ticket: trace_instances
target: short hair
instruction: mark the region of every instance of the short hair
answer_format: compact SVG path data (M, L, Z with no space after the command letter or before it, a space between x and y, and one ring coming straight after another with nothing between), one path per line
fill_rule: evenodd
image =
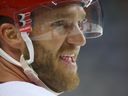
M14 24L14 20L10 17L6 16L0 16L0 25L1 25L5 23L9 23Z

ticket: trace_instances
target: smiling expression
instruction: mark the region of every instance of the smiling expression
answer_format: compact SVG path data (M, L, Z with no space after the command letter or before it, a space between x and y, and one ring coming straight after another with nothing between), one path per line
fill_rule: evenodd
M40 79L48 86L54 90L59 92L61 91L65 91L74 89L79 83L79 78L77 72L77 66L76 62L79 51L81 46L85 45L85 38L79 24L80 21L81 23L85 16L85 12L81 6L74 4L71 5L65 6L53 9L45 9L41 8L35 11L34 10L33 17L33 23L34 21L32 34L30 36L33 41L33 43L35 51L35 61L32 65L32 66L39 76Z

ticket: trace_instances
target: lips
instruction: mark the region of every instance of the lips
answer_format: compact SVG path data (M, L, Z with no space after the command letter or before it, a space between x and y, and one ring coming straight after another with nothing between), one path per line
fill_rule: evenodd
M60 55L60 59L63 65L64 64L66 66L67 72L70 72L73 73L71 72L76 73L77 72L77 68L76 59L77 58L76 54L62 54L64 55Z

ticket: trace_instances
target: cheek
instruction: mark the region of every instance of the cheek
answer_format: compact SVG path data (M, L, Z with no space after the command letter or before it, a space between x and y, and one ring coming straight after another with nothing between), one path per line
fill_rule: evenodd
M66 40L67 35L61 35L55 34L53 35L52 46L53 44L52 49L53 47L56 52L57 52Z
M37 33L38 31L38 36L41 36L41 39L38 41L37 41L41 46L50 51L53 53L56 53L60 48L66 40L67 34L63 32L65 32L64 28L63 31L61 27L61 31L59 27L59 29L57 28L52 28L48 26L45 26L45 29L44 26L45 25L40 25L40 29L38 28L39 29L36 28Z
M67 35L59 35L55 33L53 35L52 33L52 38L49 40L45 40L39 41L42 46L46 49L52 52L52 53L56 53L60 48L62 46L66 39Z
M46 49L47 50L54 54L56 54L65 41L66 37L67 36L61 36L57 37L58 36L54 37L50 40L44 40L38 41L38 45L37 46L39 45Z
M63 28L57 28L53 30L52 34L53 38L52 39L53 48L54 48L58 51L63 44L66 40L68 34L67 34Z

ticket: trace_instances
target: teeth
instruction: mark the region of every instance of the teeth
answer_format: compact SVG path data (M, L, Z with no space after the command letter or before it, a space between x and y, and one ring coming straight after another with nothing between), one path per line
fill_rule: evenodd
M60 58L67 62L75 62L75 57L74 59L75 55L73 54L71 55L63 55L59 56L62 57Z

